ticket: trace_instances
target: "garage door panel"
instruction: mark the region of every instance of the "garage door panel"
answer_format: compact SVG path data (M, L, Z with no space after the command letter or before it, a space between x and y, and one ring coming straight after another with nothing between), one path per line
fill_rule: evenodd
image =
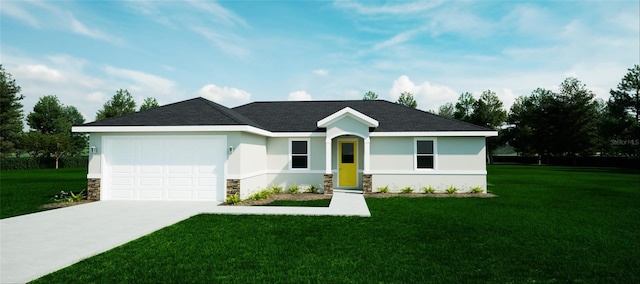
M153 190L145 189L140 189L139 192L140 196L139 194L140 199L156 199L160 200L164 198L164 194L163 190L157 189Z
M122 190L118 189L120 190L112 190L111 193L111 198L116 199L137 199L137 195L136 197L135 192L133 189L129 190Z
M139 179L140 183L140 187L162 187L164 179L161 177L143 177Z
M215 186L217 182L217 179L215 178L200 178L198 179L197 180L197 186L202 187L208 187Z
M168 185L172 187L189 187L193 186L193 179L191 178L169 178L168 181Z
M104 190L105 197L114 199L181 200L223 200L224 180L224 165L226 158L226 141L223 136L188 136L148 135L146 136L106 136L103 140L106 184Z

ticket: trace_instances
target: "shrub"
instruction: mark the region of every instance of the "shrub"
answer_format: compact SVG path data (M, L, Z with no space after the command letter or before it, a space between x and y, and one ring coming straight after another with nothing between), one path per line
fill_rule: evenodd
M423 187L422 190L425 194L431 194L435 193L435 189L431 186L427 186L429 187Z
M272 184L270 189L272 193L277 194L282 193L283 189L281 188L283 187L277 186L274 184Z
M387 185L383 187L379 187L377 188L378 192L383 193L388 193L389 189L388 185Z
M228 196L225 201L226 204L234 205L239 203L241 202L241 198L240 198L239 194L233 194L235 195Z
M312 184L312 185L309 186L306 190L307 193L312 193L316 194L319 193L319 188Z
M406 194L411 193L413 192L413 188L410 187L410 186L406 186L408 187L405 187L401 189L401 193Z
M249 197L249 199L254 200L260 200L269 198L273 193L274 195L273 191L265 189L264 189L257 192L256 192Z
M472 187L471 189L471 193L483 193L483 189L479 186L475 186L477 187Z
M455 194L458 190L457 188L453 186L449 186L446 190L446 193L449 194Z
M51 199L55 202L78 202L86 199L87 197L85 190L81 190L81 191L77 193L77 194L71 191L68 192L62 191L59 193L52 196Z
M288 192L291 194L298 194L300 191L299 187L297 187L299 186L295 184L293 185L292 186L288 188Z

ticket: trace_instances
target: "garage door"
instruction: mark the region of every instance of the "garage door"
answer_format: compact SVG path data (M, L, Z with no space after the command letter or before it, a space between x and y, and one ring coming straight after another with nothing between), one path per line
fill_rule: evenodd
M188 135L174 136L165 136L152 135L148 136L103 136L103 180L100 199L109 200L201 200L224 201L224 166L226 158L226 138L222 136L192 136Z

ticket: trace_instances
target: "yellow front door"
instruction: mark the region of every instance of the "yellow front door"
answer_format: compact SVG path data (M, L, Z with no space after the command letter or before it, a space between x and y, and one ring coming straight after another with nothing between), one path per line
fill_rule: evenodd
M357 187L357 156L356 141L339 141L338 146L338 165L339 169L338 174L338 187Z

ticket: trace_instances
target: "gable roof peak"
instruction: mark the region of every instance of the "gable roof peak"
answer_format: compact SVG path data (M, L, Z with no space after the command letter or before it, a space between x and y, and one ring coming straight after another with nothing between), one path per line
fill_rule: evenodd
M317 122L317 127L321 128L325 128L332 123L341 119L345 117L352 117L369 127L378 127L380 122L360 112L349 107L344 107L344 108L322 119Z

